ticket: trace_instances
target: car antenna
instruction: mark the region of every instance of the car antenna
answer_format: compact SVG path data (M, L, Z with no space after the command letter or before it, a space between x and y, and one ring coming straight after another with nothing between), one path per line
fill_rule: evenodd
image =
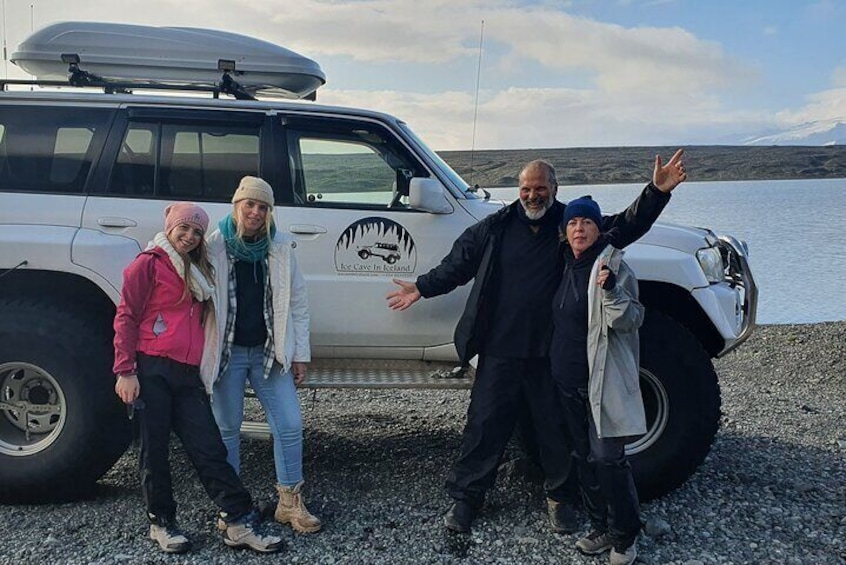
M8 78L8 69L7 46L7 28L6 21L7 17L6 10L6 0L2 0L2 12L3 22L2 26L3 40L2 46L4 67L4 78Z
M474 163L475 141L479 98L481 65L483 49L484 25L484 21L482 18L480 29L480 35L475 92L474 110L472 132L470 158L470 185L468 189L474 192L479 188L474 182Z

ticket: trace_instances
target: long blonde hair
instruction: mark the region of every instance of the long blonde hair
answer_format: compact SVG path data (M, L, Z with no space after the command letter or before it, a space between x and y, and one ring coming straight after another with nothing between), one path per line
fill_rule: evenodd
M206 243L204 238L200 238L200 241L197 247L186 255L179 255L183 258L185 275L184 286L184 290L180 302L186 299L190 294L190 285L192 274L190 266L194 264L205 277L210 285L214 284L215 269L210 260Z

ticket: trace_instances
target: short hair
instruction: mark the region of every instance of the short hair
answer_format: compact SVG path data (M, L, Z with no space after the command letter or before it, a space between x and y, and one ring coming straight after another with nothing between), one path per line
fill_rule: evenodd
M552 187L557 187L558 183L554 166L549 161L542 159L535 159L526 164L520 171L520 175L522 176L523 172L534 169L539 169L546 172L549 182Z

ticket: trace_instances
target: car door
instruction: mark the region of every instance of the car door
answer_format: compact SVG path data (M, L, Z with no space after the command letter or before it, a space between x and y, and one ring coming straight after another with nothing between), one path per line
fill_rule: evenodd
M230 199L242 175L261 175L262 144L266 142L266 114L262 111L250 112L133 106L124 109L112 130L94 184L97 190L88 197L82 216L82 228L74 243L74 261L103 275L119 290L124 268L163 228L164 210L173 201L194 201L199 203L210 216L212 231L219 220L232 210ZM108 250L118 246L123 250L118 261Z
M297 259L308 283L313 351L317 357L358 357L412 359L432 358L441 348L447 357L454 357L453 331L466 299L467 288L430 300L422 300L407 312L393 312L387 307L385 295L395 288L392 278L412 281L439 263L448 252L457 236L475 220L444 190L452 211L448 213L433 213L409 208L408 194L411 178L434 176L390 125L374 119L289 114L278 118L275 149L277 160L277 182L283 186L284 201L274 210L277 225L295 237Z

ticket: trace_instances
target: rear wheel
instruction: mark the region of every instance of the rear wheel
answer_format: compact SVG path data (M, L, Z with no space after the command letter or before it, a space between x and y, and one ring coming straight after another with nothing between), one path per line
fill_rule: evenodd
M130 438L129 427L122 406L113 391L114 380L110 368L113 356L109 331L100 324L80 314L62 311L51 305L26 301L0 301L0 397L0 501L66 500L89 494L94 483L109 469L125 450Z

